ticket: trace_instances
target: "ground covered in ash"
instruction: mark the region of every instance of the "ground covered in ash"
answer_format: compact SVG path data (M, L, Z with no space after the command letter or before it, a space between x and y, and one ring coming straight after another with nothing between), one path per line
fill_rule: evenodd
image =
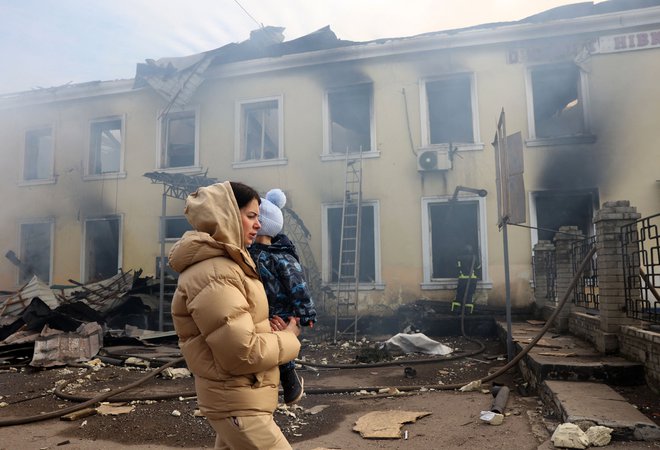
M463 383L482 378L505 364L505 350L500 342L494 339L484 339L485 349L478 354L448 361L409 365L406 361L428 357L420 354L397 358L382 351L376 343L378 338L356 342L324 343L304 342L302 353L306 361L320 363L321 367L301 367L300 374L305 378L308 391L334 387L356 390L361 386L438 386ZM74 420L76 427L70 427L62 437L63 443L68 438L111 441L121 445L149 444L197 448L213 448L214 432L203 417L198 415L192 378L168 379L157 376L137 388L111 399L115 405L134 406L131 412L114 415L92 415ZM27 417L65 408L78 403L62 398L61 393L74 397L77 401L126 386L143 377L151 370L143 367L106 365L82 366L35 370L29 367L0 367L0 420L18 417ZM299 404L291 407L280 405L274 418L292 444L326 434L337 428L345 416L359 410L369 411L369 402L355 401L357 393L307 394ZM615 388L642 412L660 425L660 400L645 387ZM455 349L457 354L469 354L477 345L463 337L444 337L435 339ZM497 380L509 385L516 396L527 397L531 395L518 375L510 372ZM360 369L324 369L324 364L368 364ZM369 364L393 361L393 366L372 368ZM145 400L155 395L173 398L162 400ZM328 409L327 405L341 406Z

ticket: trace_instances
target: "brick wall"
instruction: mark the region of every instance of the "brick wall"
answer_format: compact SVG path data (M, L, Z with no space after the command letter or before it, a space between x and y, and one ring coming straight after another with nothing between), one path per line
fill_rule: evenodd
M649 386L657 392L660 392L660 333L646 330L632 326L620 326L619 341L620 353L631 360L643 363L645 366L646 379Z

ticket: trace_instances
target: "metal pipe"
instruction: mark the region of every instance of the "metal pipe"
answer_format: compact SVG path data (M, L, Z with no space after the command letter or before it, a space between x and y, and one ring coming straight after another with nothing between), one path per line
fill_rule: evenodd
M492 404L490 411L498 413L503 414L507 403L510 391L507 386L499 386L495 397Z

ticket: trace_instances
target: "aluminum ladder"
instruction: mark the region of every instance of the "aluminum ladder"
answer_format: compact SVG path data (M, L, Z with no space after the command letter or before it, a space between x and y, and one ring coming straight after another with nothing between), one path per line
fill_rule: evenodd
M350 157L347 150L346 156L345 183L341 222L340 244L338 262L333 269L337 269L336 301L334 335L334 342L336 342L339 336L352 334L353 340L357 340L358 307L359 291L360 241L362 204L362 151L355 157ZM347 321L351 324L345 327Z

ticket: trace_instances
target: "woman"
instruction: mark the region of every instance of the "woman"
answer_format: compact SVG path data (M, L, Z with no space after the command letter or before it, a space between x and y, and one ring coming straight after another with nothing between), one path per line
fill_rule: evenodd
M275 322L271 331L266 294L257 274L255 266L246 248L254 239L259 229L259 195L255 190L241 183L226 182L200 188L186 199L185 215L196 231L188 231L173 247L169 256L170 266L180 274L172 305L172 316L182 353L190 370L194 374L199 406L216 432L215 449L291 449L272 417L277 404L279 373L278 366L295 358L301 348L297 337L300 332L295 320Z

